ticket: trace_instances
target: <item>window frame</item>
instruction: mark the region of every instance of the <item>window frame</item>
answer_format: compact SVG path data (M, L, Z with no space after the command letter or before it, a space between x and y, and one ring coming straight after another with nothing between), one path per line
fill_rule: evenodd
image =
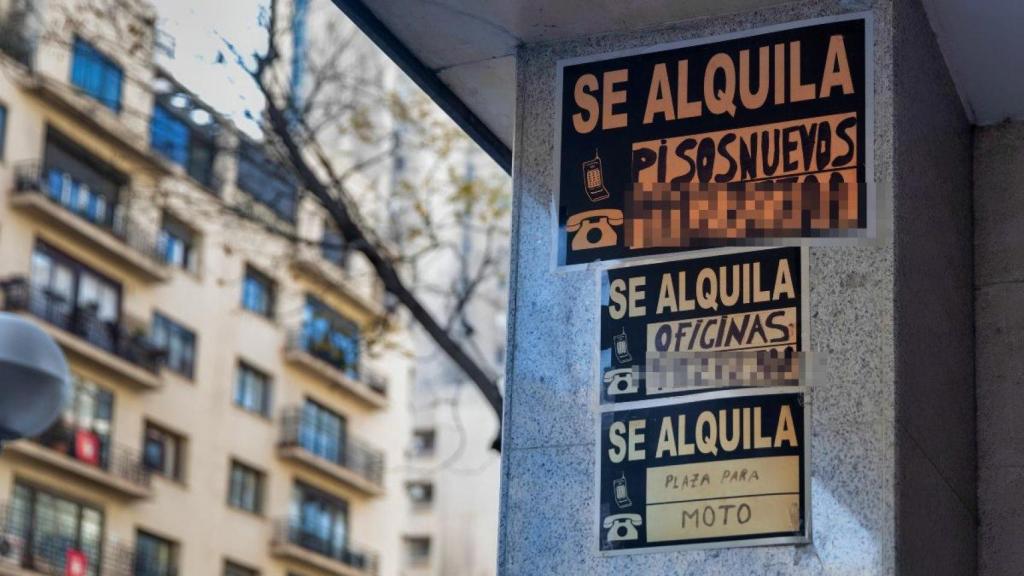
M139 560L142 556L139 553L139 546L140 540L145 539L150 540L158 546L166 546L168 550L168 562L167 566L159 567L143 567L143 573L152 576L176 576L178 572L180 545L177 541L161 536L143 528L136 528L135 542L133 550L134 556L134 561L133 572L137 574L140 571Z
M0 100L0 162L5 161L6 145L6 139L7 129L9 122L9 109L4 101Z
M154 309L151 327L151 340L156 347L166 346L163 366L185 378L194 381L198 352L198 336L195 331ZM187 366L177 366L178 361L173 363L170 353L172 337L185 337L189 340L191 350L187 359ZM158 332L157 326L164 325L166 333L166 342L157 336Z
M412 446L410 447L413 457L420 458L430 458L436 454L437 444L437 433L436 428L418 428L413 430ZM429 443L423 443L425 446L421 448L417 443L417 437L427 437L429 434Z
M243 275L241 300L242 308L248 311L270 320L274 319L276 315L277 293L277 282L269 275L259 270L250 264L246 264ZM250 292L249 287L251 285L261 287L265 292L264 297L266 310L260 310L253 306L250 306L249 299Z
M169 212L164 212L161 217L160 227L158 231L158 242L159 256L164 263L172 267L177 268L194 275L199 275L199 256L200 234ZM171 246L182 246L182 256L180 262L172 256Z
M267 477L265 472L247 464L235 458L231 458L229 462L228 475L228 486L226 502L229 508L260 516L264 515ZM235 490L236 486L235 477L236 470L247 477L242 477L239 486L244 492L236 494ZM251 489L255 492L250 495L244 494L250 487L244 485L247 479L255 482ZM246 502L247 496L251 496L252 502L251 508Z
M75 35L71 47L70 84L85 94L117 114L121 113L123 108L124 86L125 73L122 66L113 58L80 36ZM116 80L117 93L114 100L110 101L104 90L108 81L112 81L111 74ZM75 65L80 62L86 62L95 68L91 72L99 76L83 79L90 72ZM89 86L87 80L95 82L98 77L99 83L98 87Z
M150 420L145 420L143 428L142 451L142 462L145 467L154 474L181 483L185 483L185 468L187 444L187 440L184 435L170 430ZM151 437L151 431L158 435L161 442L161 464L157 466L150 462L148 448ZM172 462L168 463L166 446L169 439L175 443ZM168 465L172 467L168 474Z
M98 553L94 560L90 559L88 566L90 576L100 576L104 556L107 534L106 513L102 506L67 496L62 493L15 475L11 486L11 510L6 521L6 529L11 530L10 522L17 507L17 493L20 488L28 493L29 502L25 511L26 517L22 519L26 524L27 530L24 552L34 559L36 539L39 535L37 517L40 495L44 495L48 498L70 504L75 507L75 536L73 545L68 548L85 552L83 544L83 521L86 510L95 513L99 518L98 535L95 545Z
M235 379L232 395L232 401L235 406L246 412L269 419L273 411L273 379L270 374L243 360L239 360L236 366ZM250 384L252 380L242 378L248 374L255 376L257 381L261 380L264 387L262 394L263 403L260 409L254 409L243 401L244 394L242 394L243 380Z

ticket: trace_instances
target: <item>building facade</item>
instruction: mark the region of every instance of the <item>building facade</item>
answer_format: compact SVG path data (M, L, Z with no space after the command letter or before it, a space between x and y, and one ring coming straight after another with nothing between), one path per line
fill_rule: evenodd
M406 487L394 464L402 462L411 432L406 408L410 358L401 347L368 348L366 334L390 323L369 265L338 249L323 216L259 144L238 133L154 62L155 14L145 6L117 1L118 14L93 13L86 2L28 2L0 1L4 40L0 60L0 307L35 321L63 347L74 378L73 400L57 423L41 437L7 444L0 459L0 574L176 575L397 574Z

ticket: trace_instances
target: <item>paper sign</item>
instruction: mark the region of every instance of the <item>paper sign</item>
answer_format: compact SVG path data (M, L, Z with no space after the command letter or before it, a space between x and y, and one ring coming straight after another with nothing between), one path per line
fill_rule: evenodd
M809 532L808 489L806 389L800 388L774 388L753 390L738 389L713 391L626 408L618 406L601 414L598 487L599 515L598 543L601 551L648 549L676 546L741 546L806 542Z
M559 105L555 155L558 174L555 228L558 267L712 247L774 243L800 244L805 239L866 237L875 234L872 128L871 18L863 14L804 21L707 39L674 43L558 62Z

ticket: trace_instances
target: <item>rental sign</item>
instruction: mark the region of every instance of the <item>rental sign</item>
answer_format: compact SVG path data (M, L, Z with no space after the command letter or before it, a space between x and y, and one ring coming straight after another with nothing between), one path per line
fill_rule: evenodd
M863 237L874 234L874 191L872 171L871 67L867 49L871 42L870 16L855 15L800 22L706 40L681 42L608 55L560 61L558 71L560 93L557 134L556 265L563 266L737 244L792 243L807 239Z

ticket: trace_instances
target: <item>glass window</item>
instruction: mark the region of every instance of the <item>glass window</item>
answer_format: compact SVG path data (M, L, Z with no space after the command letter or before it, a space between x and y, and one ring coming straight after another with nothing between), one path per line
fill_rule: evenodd
M155 104L153 110L150 126L151 147L162 154L170 160L184 167L188 164L189 150L189 130L186 123L161 104Z
M410 499L414 506L419 507L425 507L430 505L433 501L433 485L429 482L421 481L409 482L406 487Z
M293 223L295 218L298 190L298 184L287 169L270 159L258 144L243 141L238 147L238 171L236 181L237 187L251 196L257 201L265 205L282 218Z
M269 318L273 317L274 310L275 290L274 282L270 278L247 265L243 281L242 302L244 308Z
M72 374L72 397L58 421L40 437L40 442L53 449L61 451L78 460L104 468L108 468L110 461L112 418L114 397L111 392L76 374Z
M244 363L240 363L237 372L234 399L236 405L248 411L269 417L271 401L271 379L266 374Z
M345 453L346 419L340 415L307 398L304 404L299 435L300 445L306 450L329 461L341 464L345 463Z
M184 440L181 436L170 432L151 423L147 422L145 426L143 453L143 458L145 466L156 473L175 480L183 480Z
M169 214L164 214L161 229L158 235L158 245L161 256L166 263L193 273L198 271L198 262L195 233L183 223Z
M345 268L347 264L348 253L343 235L331 222L326 221L321 243L321 253L323 258L341 268Z
M159 349L163 350L165 355L164 362L166 367L190 379L193 377L194 370L196 338L194 332L158 313L154 313L152 332L152 343Z
M121 111L122 71L113 61L80 38L75 38L73 48L71 76L72 83L87 94L114 111Z
M421 566L429 563L431 543L429 537L405 537L406 558L410 566Z
M58 327L76 334L97 346L113 352L119 333L120 309L120 286L40 241L34 248L31 263L31 289L29 297L29 310L35 315Z
M225 561L224 572L224 576L258 576L259 572L255 569L243 566L230 561Z
M70 557L78 556L85 560L86 572L89 576L98 576L102 562L102 549L104 520L102 511L17 481L15 485L8 521L8 532L14 534L22 543L21 549L15 551L24 566L62 568Z
M215 145L210 135L193 129L185 119L167 106L158 102L154 106L150 121L150 147L182 167L192 178L206 186L213 186L213 163L215 156Z
M7 108L0 104L0 160L3 160L5 155L6 128L7 124Z
M307 295L301 338L303 348L311 354L341 370L351 377L358 378L359 372L360 336L358 326L314 297Z
M348 530L347 513L348 507L346 502L300 483L295 483L293 490L291 517L292 530L296 543L306 548L335 558L342 557L348 549Z
M411 450L414 456L419 457L427 457L433 455L435 450L435 431L432 429L421 429L413 431L413 435Z
M116 234L122 233L121 215L118 206L120 191L128 182L128 178L108 164L97 158L72 140L56 130L47 127L43 167L40 176L45 193L52 200L78 216L94 224L105 228Z
M177 576L177 545L171 541L140 530L137 532L135 554L135 576Z
M229 487L228 502L231 507L259 514L262 510L262 503L264 479L264 475L260 472L236 461L232 461L229 480Z

